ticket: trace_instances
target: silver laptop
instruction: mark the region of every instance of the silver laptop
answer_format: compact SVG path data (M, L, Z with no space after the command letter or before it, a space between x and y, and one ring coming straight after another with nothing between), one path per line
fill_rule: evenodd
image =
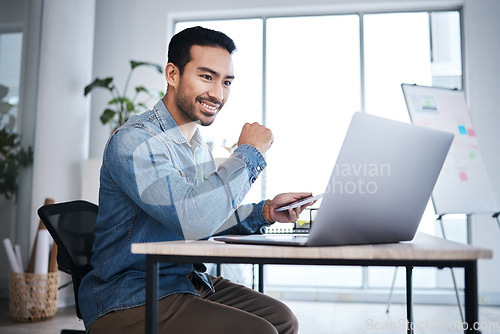
M216 237L215 240L236 243L250 243L280 245L311 246L322 246L391 243L412 240L415 234L454 137L453 134L424 127L399 122L360 112L356 112L353 116L328 184L318 212L308 235L260 235Z

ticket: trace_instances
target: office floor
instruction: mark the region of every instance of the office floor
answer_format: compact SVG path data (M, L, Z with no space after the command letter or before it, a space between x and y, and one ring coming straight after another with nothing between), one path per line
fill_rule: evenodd
M406 313L404 305L392 305L390 314L385 313L385 304L336 303L322 302L285 301L298 317L301 326L300 334L362 333L381 333L385 334L400 333L405 333L405 319ZM48 321L33 323L17 323L9 319L8 300L0 300L0 334L53 334L60 333L60 329L83 329L83 323L77 319L72 307L59 309L54 319ZM459 329L460 323L459 312L457 306L427 305L414 305L415 333L419 334L464 333ZM482 334L500 334L500 307L480 307L480 324Z

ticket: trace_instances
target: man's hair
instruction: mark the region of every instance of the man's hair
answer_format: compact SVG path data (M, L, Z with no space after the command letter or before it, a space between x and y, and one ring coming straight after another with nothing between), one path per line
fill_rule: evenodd
M191 62L191 47L194 45L220 47L227 50L231 55L236 48L236 47L232 39L223 33L218 31L208 29L199 26L188 28L173 36L169 44L168 53L168 62L172 63L179 69L181 76L187 63Z

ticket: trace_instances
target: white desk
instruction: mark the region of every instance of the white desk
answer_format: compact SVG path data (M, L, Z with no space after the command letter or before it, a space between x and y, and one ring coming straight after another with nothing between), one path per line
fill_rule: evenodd
M194 241L188 242L182 241L132 244L132 253L147 255L146 314L146 333L157 333L157 308L158 262L195 263L230 263L275 264L328 265L380 266L404 266L406 270L407 294L407 317L409 324L413 323L412 310L412 268L417 266L422 267L465 267L465 320L471 333L476 333L473 325L478 323L477 268L477 260L482 259L492 258L492 251L485 249L446 240L418 232L413 241L391 244L349 246L315 247L262 246L258 245L227 244L214 241ZM408 325L408 333L413 333L413 327Z

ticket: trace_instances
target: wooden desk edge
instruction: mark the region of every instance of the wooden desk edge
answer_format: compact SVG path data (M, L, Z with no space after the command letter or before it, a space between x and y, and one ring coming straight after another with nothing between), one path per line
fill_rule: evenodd
M482 248L451 241L422 233L417 233L414 241L390 244L343 246L315 247L274 246L260 245L230 244L214 241L177 241L146 243L133 243L131 249L132 253L137 254L166 255L199 256L210 255L216 257L237 257L260 258L288 258L311 259L338 259L347 260L351 259L364 260L431 260L466 261L493 258L493 252L489 249Z

